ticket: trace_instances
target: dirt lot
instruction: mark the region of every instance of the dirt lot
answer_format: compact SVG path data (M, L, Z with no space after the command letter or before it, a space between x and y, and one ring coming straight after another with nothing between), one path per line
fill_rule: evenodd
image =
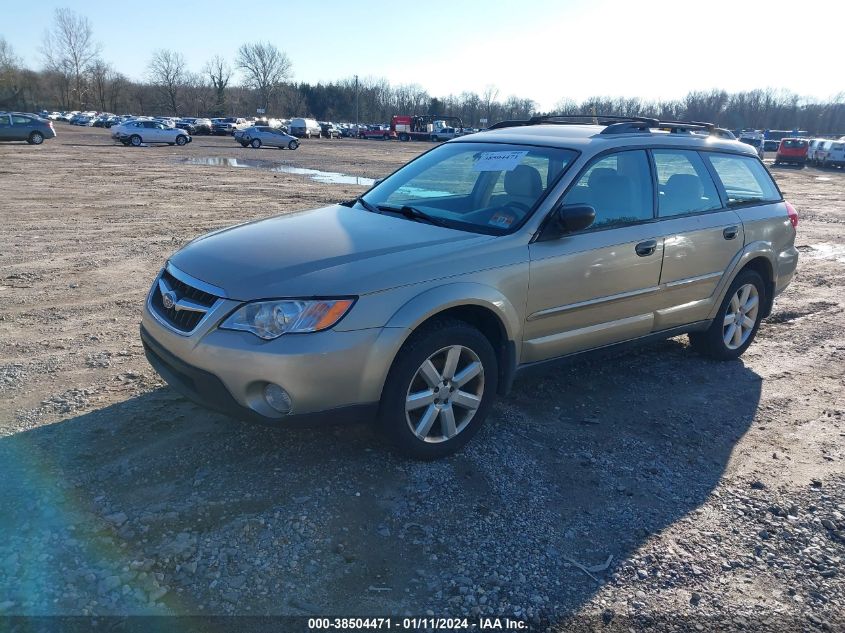
M367 177L382 177L428 145L346 140L304 142L298 152L242 149L229 138L198 138L187 147L126 148L111 144L107 131L57 125L60 137L37 147L10 143L0 147L0 614L495 614L521 617L537 628L672 629L843 630L845 610L845 172L772 168L783 191L801 213L799 272L743 360L719 365L692 354L684 336L632 353L586 362L518 382L467 451L437 463L413 463L391 453L367 425L290 431L261 428L206 412L170 391L146 363L137 334L144 294L168 254L198 234L233 223L347 199L363 188L259 169L184 164L180 157L252 158Z

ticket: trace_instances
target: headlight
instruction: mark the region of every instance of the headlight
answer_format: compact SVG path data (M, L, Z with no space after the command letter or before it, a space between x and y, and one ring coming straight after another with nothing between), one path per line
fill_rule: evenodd
M315 332L327 329L336 324L348 311L355 301L351 299L324 299L319 300L284 300L255 302L244 305L227 318L219 328L224 329L248 331L263 339L274 339L286 333L300 333Z

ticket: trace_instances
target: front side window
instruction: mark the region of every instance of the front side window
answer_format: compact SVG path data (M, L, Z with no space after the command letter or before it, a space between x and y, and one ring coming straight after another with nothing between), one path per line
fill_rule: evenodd
M502 234L518 226L530 213L549 188L577 156L577 152L566 149L495 143L449 143L433 149L383 181L364 196L366 204L383 212L409 214L408 207L421 211L439 223L455 228L491 234Z
M620 152L599 158L585 170L563 200L563 205L584 204L592 206L596 212L596 218L591 228L601 228L624 225L653 219L653 198L652 181L646 152L642 150Z
M688 150L653 150L653 158L656 170L658 190L658 216L663 217L672 217L718 209L722 206L716 187L703 161L697 152Z
M713 167L727 194L729 206L750 202L773 202L781 200L781 196L771 177L759 160L754 157L706 152L705 155Z

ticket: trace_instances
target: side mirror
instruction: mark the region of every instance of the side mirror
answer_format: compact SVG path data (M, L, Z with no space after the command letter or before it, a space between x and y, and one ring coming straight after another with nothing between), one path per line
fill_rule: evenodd
M595 222L596 212L593 206L585 204L574 204L560 207L556 214L557 222L562 232L570 233L579 231L587 228Z

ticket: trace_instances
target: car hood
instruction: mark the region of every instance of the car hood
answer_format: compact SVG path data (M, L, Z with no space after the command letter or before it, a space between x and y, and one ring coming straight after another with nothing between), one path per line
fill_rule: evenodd
M359 295L474 270L478 260L471 256L470 246L496 238L490 236L461 231L339 205L309 211L266 219L221 230L196 239L171 257L170 263L185 273L224 290L229 298L243 300L285 297Z

